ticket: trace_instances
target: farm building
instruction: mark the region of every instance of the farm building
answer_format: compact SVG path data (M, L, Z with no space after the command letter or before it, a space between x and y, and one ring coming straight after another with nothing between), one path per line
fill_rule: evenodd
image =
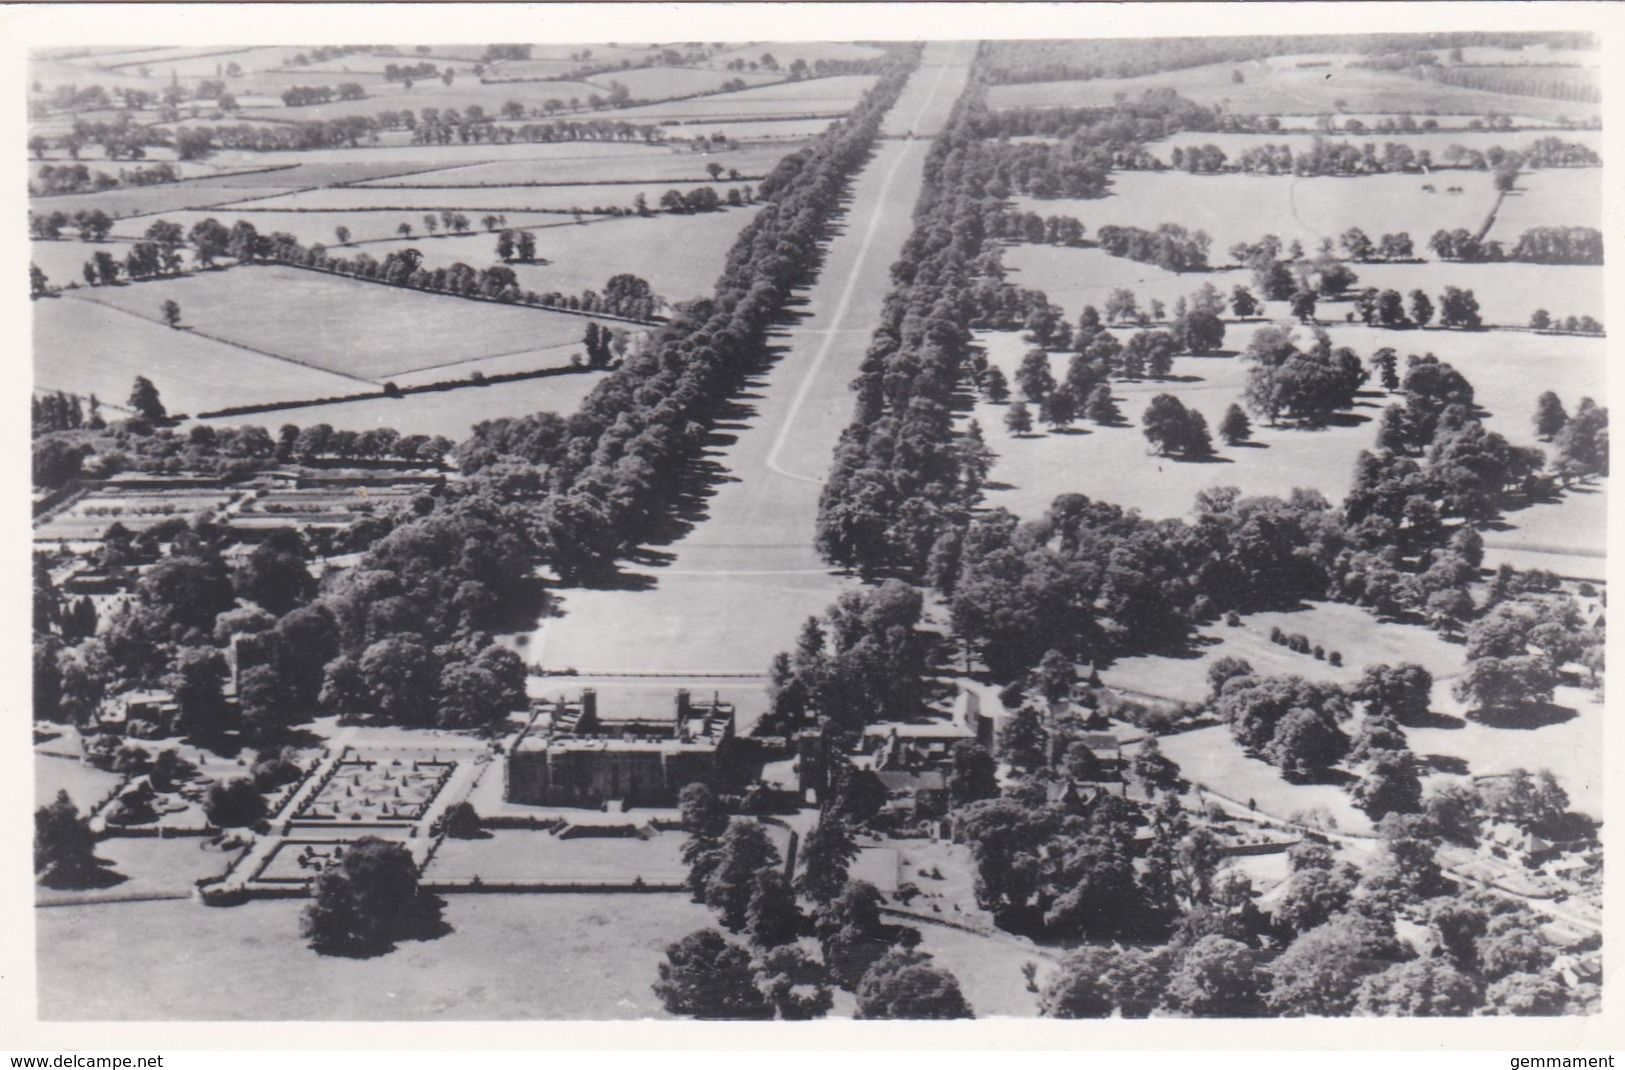
M505 799L516 803L614 809L675 806L683 786L706 779L715 767L719 748L734 738L735 707L722 701L694 702L687 690L678 690L670 714L601 718L596 690L586 688L577 701L559 700L517 741L508 760Z

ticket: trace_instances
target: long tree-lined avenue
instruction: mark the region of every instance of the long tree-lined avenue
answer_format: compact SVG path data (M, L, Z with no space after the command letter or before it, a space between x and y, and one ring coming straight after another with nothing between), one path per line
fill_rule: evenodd
M853 580L834 574L813 549L818 497L834 448L851 411L850 383L857 372L889 285L889 271L909 233L930 136L940 131L966 80L975 45L963 41L928 43L921 64L883 124L884 141L853 183L843 227L829 244L819 279L806 294L806 316L777 339L784 352L740 401L747 409L737 425L725 425L711 458L722 474L703 518L685 538L657 552L671 557L662 567L633 569L640 581L618 590L565 590L559 596L563 615L544 622L525 657L549 668L654 672L760 672L802 619L821 611Z

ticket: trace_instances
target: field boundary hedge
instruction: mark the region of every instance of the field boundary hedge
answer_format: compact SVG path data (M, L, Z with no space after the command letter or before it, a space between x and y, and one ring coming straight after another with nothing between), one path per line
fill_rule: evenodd
M280 411L289 409L333 405L351 402L403 397L423 393L443 392L461 388L490 386L525 380L588 372L595 369L570 365L553 367L474 378L470 377L405 387L400 387L313 399L270 402L236 406L199 413L196 418L217 418Z

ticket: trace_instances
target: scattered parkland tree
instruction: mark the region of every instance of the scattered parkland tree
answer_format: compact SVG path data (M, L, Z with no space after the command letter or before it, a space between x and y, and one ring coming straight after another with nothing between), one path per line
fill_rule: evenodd
M95 836L90 830L88 820L81 816L65 790L60 789L54 801L35 812L34 871L40 884L57 889L101 887L118 880L95 857Z
M1551 441L1563 430L1569 419L1568 415L1557 395L1551 391L1545 391L1538 397L1534 421L1537 435L1544 440Z
M1247 440L1251 433L1251 424L1246 414L1239 404L1233 403L1228 407L1219 427L1219 433L1226 443L1233 446Z
M1158 453L1165 456L1177 455L1182 458L1197 458L1212 455L1212 445L1205 420L1197 410L1187 408L1173 394L1159 394L1149 403L1142 418L1143 433Z
M173 329L178 328L181 321L181 307L173 300L165 300L161 307L162 316L166 325Z
M130 408L143 418L152 422L158 422L167 418L167 412L153 383L144 376L137 376L128 401Z
M1030 433L1034 425L1032 415L1025 402L1018 399L1010 404L1005 415L1005 426L1013 435L1022 436Z
M419 890L417 866L405 846L368 835L345 847L342 861L325 869L316 880L316 895L301 917L301 931L318 953L358 957L386 952L397 940L432 937L444 926L440 919L441 904L439 898Z

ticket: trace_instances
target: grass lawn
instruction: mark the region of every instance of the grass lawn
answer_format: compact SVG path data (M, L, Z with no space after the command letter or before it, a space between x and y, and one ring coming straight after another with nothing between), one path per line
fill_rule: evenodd
M66 790L76 806L85 813L104 800L119 782L121 777L114 773L98 769L75 758L36 754L34 762L34 793L36 806L44 806L54 801L59 791Z
M335 187L292 193L245 204L244 210L264 209L298 211L324 211L421 212L447 210L474 213L593 211L597 209L631 209L640 193L651 209L658 210L661 196L674 186L659 183L639 184L601 183L560 186L496 186L474 189L429 186ZM749 182L715 183L719 197L725 197L728 188L748 188ZM695 177L704 178L703 164L694 165Z
M1336 241L1351 227L1358 227L1374 238L1388 232L1409 232L1419 252L1426 256L1426 242L1435 230L1463 228L1476 232L1496 202L1491 175L1486 172L1448 172L1449 180L1402 174L1303 177L1241 174L1193 175L1184 172L1114 171L1108 196L1097 199L1041 199L1025 196L1015 198L1016 208L1045 215L1069 215L1081 220L1090 239L1106 224L1153 229L1166 222L1204 231L1211 237L1210 263L1229 263L1228 249L1240 242L1256 242L1267 233L1277 235L1285 245L1297 239L1311 256L1324 236ZM1461 194L1445 193L1445 186L1462 186ZM1426 193L1422 187L1432 183L1440 192Z
M1463 648L1418 625L1381 622L1365 608L1326 601L1295 612L1264 612L1245 615L1239 628L1214 623L1198 629L1200 653L1189 657L1143 656L1120 659L1100 672L1106 684L1139 693L1186 702L1203 702L1210 692L1205 673L1218 657L1231 656L1243 658L1262 674L1295 674L1311 680L1347 687L1357 682L1366 665L1412 662L1421 664L1435 676L1435 704L1448 704L1450 683L1463 669ZM1275 626L1290 634L1303 634L1315 645L1343 653L1344 666L1337 667L1270 642L1268 636Z
M208 847L205 837L159 838L114 837L100 841L96 847L96 855L125 880L108 888L82 891L61 891L44 888L36 888L37 897L54 905L79 901L92 901L98 897L190 896L194 889L196 879L222 875L237 854Z
M585 325L579 317L492 303L480 303L281 266L257 265L126 286L80 290L81 297L155 318L162 300L175 299L182 307L184 327L351 377L346 388L306 394L279 394L281 398L319 397L365 389L353 380L380 381L393 375L465 359L531 350L579 339Z
M190 900L52 908L36 912L39 1013L46 1020L356 1020L627 1019L667 1016L650 989L666 946L695 929L715 924L711 912L679 894L557 895L466 895L449 897L445 917L454 931L435 941L404 943L391 953L366 961L318 956L297 935L302 901L258 901L232 908L206 908Z
M630 273L649 281L655 292L671 302L710 296L739 232L754 218L757 208L737 208L695 215L667 215L592 220L580 225L552 226L535 231L539 263L510 263L522 288L540 293L557 292L576 295L588 289L600 291L615 274ZM419 250L430 267L447 266L460 260L478 268L498 263L493 235L482 234L429 240L422 237L370 246L367 251L381 259L394 249L410 246ZM623 187L598 187L612 191Z
M1228 62L1132 77L992 86L987 97L990 108L1059 105L1109 106L1119 92L1137 100L1146 90L1168 87L1187 98L1206 105L1224 104L1227 112L1310 116L1326 113L1413 113L1420 116L1468 113L1475 116L1493 113L1546 118L1595 115L1598 106L1473 90L1414 79L1400 73L1348 67L1343 64L1360 57L1291 55L1250 62ZM1330 60L1331 67L1297 67L1298 62ZM1232 74L1241 69L1244 81L1236 84Z
M1373 825L1364 813L1356 808L1341 786L1333 784L1294 784L1284 780L1278 770L1261 759L1249 758L1231 736L1229 726L1217 725L1159 738L1163 753L1180 765L1182 775L1196 785L1223 792L1229 798L1244 804L1253 799L1262 813L1283 818L1319 811L1333 820L1337 831L1369 835Z
M1456 727L1406 729L1410 744L1416 754L1461 759L1474 775L1502 773L1519 767L1532 771L1549 768L1558 778L1570 796L1572 808L1598 819L1603 819L1604 785L1604 706L1595 692L1583 689L1559 687L1554 700L1557 706L1573 711L1574 717L1563 722L1527 729L1487 725L1470 719ZM1435 688L1435 708L1460 718L1461 706Z
M136 306L138 317L97 301L69 298L36 302L33 308L34 383L37 389L63 390L85 396L95 394L118 406L124 404L136 375L146 375L157 387L167 408L174 413L193 413L215 407L349 393L367 389L367 385L351 378L251 352L182 331L170 330L154 320L162 301L172 292L183 294L194 279L173 284L145 283L96 292L98 299L104 292Z
M403 185L426 187L445 185L478 185L501 186L509 184L689 180L713 182L705 167L713 162L727 171L732 168L747 176L768 174L792 148L774 146L724 150L701 153L685 149L653 148L646 155L614 159L501 160L404 177L390 178L367 183L367 188L382 188Z
M562 839L546 831L498 829L486 840L445 839L426 873L429 878L469 878L478 876L485 880L604 879L628 880L640 876L647 880L683 879L688 869L681 861L681 849L686 837L682 832L667 832L646 840L634 838L584 838Z

